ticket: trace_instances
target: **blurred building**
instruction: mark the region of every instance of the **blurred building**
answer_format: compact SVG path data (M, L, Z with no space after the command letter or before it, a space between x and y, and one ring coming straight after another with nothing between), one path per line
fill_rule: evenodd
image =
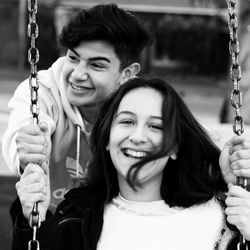
M142 61L144 70L147 72L153 67L155 71L168 67L168 73L173 69L175 73L220 74L225 73L227 66L228 56L228 35L226 19L226 8L224 0L117 0L113 1L107 0L48 0L38 1L39 5L37 19L40 31L37 41L37 45L40 52L40 57L39 66L42 68L48 67L59 54L58 48L56 46L56 37L60 32L62 27L67 21L70 15L78 8L89 7L97 4L115 2L121 7L130 11L144 20L149 23L155 35L155 42L151 49L145 52ZM28 66L26 60L27 50L29 43L26 33L27 19L27 0L0 0L0 22L1 20L0 32L5 35L0 36L0 45L2 49L0 57L0 66L2 69L7 68L13 68L21 70Z

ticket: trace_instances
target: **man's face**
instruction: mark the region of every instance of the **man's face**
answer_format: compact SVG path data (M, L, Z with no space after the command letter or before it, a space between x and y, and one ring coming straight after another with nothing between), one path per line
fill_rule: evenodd
M120 69L120 61L116 55L113 48L108 44L101 41L92 41L88 42L83 42L76 48L68 50L62 72L64 81L66 85L66 94L70 103L73 105L80 107L92 107L101 102L111 93L118 88L121 74Z

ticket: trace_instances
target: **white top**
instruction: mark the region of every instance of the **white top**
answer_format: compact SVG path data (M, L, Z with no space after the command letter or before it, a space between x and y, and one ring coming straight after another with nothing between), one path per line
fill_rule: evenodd
M151 202L133 202L125 199L119 195L111 203L106 206L104 213L104 221L102 233L98 243L97 250L213 250L221 235L221 231L225 223L223 210L217 200L213 199L201 205L197 205L186 209L175 207L171 208L162 200Z

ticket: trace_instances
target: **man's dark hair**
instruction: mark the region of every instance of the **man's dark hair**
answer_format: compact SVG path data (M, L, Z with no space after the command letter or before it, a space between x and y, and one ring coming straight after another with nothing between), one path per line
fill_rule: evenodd
M144 24L134 15L120 8L115 4L107 4L105 5L97 5L88 9L82 9L77 12L63 29L59 40L61 45L66 48L74 48L84 41L101 41L106 42L112 46L117 56L121 62L121 69L139 60L140 55L144 47L151 44L152 40L151 33Z

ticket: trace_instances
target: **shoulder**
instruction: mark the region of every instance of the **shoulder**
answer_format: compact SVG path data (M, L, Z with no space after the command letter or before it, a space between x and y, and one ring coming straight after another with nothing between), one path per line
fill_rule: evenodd
M44 70L40 70L38 73L39 80L40 84L46 88L52 88L56 86L58 86L58 84L63 67L65 59L65 57L59 57L48 69Z
M70 204L77 210L94 210L103 209L105 201L105 192L99 188L93 185L85 185L87 186L83 186L69 190L65 195L65 202Z
M212 216L212 217L217 215L218 216L221 218L225 217L224 216L224 205L217 197L213 197L213 198L205 202L191 206L192 207L187 208L187 212L188 211L201 214L202 215L206 214Z

